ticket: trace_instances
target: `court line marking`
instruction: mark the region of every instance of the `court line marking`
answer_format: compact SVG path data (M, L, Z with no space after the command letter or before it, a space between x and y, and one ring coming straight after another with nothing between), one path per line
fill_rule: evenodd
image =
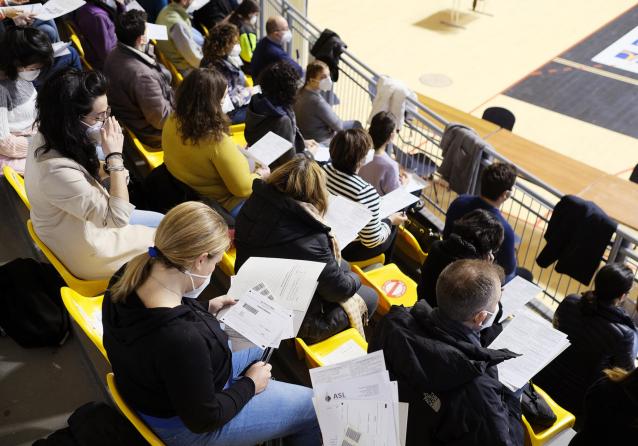
M638 86L638 80L633 78L621 75L614 73L601 69L576 62L562 58L558 57L553 59L553 62L574 68L619 81Z

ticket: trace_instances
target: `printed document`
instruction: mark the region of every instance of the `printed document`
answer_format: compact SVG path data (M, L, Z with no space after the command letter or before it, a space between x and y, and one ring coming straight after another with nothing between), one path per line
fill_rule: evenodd
M64 42L60 41L58 42L52 43L52 46L54 54L54 58L60 57L65 55L70 54L70 50L68 49L71 44L70 42Z
M315 161L320 162L326 162L330 161L330 158L329 147L322 144L318 144L317 149L313 156L314 156Z
M413 173L407 173L408 179L408 183L402 186L406 191L410 193L420 191L428 186L428 182L419 176Z
M502 293L501 302L503 310L502 321L513 315L516 312L524 307L530 300L538 295L543 290L533 283L526 280L519 276L515 276L512 280L505 285Z
M372 218L372 213L367 207L341 196L329 194L329 199L328 208L324 218L327 224L332 230L332 232L336 239L340 249L342 250L350 243L357 238L358 234Z
M381 219L386 218L392 214L402 210L414 203L418 201L418 197L412 194L405 189L401 187L381 197L379 216Z
M159 25L147 22L146 25L147 36L149 40L168 40L168 33L166 25Z
M322 357L324 364L331 365L366 355L368 353L361 346L351 339L346 342L330 353Z
M73 11L79 8L85 4L85 0L51 0L44 4L41 11L37 13L36 19L44 20L51 20L60 17Z
M272 132L269 132L255 143L244 151L245 155L253 159L258 162L263 166L268 166L279 158L293 147L292 143L289 141Z
M521 309L515 316L504 328L500 335L495 339L489 347L491 349L499 349L504 348L521 355L498 364L499 380L510 389L515 391L521 388L534 376L570 345L567 335L553 328L550 323L532 314L528 314L529 310Z
M34 3L36 4L18 5L14 5L10 6L2 7L0 9L4 14L6 11L13 10L31 14L36 15L36 16L43 11L43 5L40 3Z

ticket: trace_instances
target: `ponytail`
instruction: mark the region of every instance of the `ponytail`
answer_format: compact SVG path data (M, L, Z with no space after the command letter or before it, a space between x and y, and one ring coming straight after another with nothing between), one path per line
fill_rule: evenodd
M146 281L149 275L152 263L149 254L143 253L133 258L126 266L123 274L119 280L111 286L110 293L112 302L116 303L122 301L143 283Z

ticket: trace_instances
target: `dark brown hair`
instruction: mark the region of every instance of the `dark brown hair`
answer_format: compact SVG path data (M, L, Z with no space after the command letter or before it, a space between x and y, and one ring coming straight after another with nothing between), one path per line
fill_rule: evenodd
M338 170L351 175L355 174L360 162L365 158L367 153L372 147L372 140L369 134L363 129L350 129L337 132L330 143L329 151L333 166Z
M234 24L239 27L243 24L242 21L248 19L250 15L261 12L259 6L254 0L245 0L235 9L229 18L229 22Z
M226 115L222 110L221 105L227 86L226 78L214 68L199 68L191 71L178 88L176 94L176 101L175 116L177 123L177 129L183 143L197 144L201 139L208 138L215 142L220 142L228 131L229 122Z
M513 164L496 162L487 167L483 172L481 176L481 195L491 200L496 200L506 191L512 189L515 183L517 175L517 169Z
M230 23L220 23L211 29L209 35L204 42L203 51L203 58L201 66L206 66L216 60L225 58L231 51L233 47L239 40L239 31L237 27Z
M373 116L369 128L369 132L372 138L375 150L381 148L389 139L392 134L396 129L396 119L393 113L385 111L381 111Z

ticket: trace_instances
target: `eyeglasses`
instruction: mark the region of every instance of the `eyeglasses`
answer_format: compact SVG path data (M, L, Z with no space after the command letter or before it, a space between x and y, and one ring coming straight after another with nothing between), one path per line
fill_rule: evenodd
M84 116L84 117L93 119L99 122L105 122L111 115L111 106L107 107L106 111L99 113L95 113L97 114L91 113Z

